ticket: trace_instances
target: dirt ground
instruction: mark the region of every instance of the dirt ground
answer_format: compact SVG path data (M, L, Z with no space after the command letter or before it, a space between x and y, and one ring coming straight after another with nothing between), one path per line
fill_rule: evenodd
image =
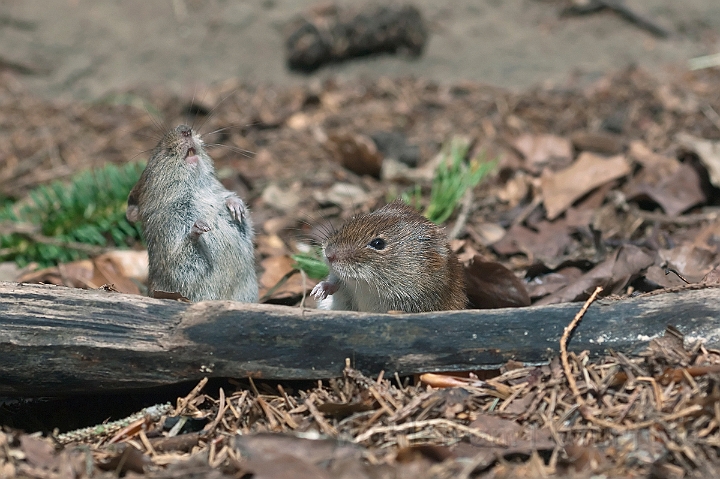
M715 0L652 0L627 0L627 4L671 32L669 39L658 39L609 11L588 16L560 18L559 12L566 2L554 0L477 1L457 0L450 2L415 0L430 24L432 33L425 54L417 60L385 56L325 68L311 77L293 74L285 69L282 30L286 22L318 0L248 0L237 2L218 0L105 1L67 0L49 3L41 0L0 0L0 68L23 72L25 83L37 93L53 98L71 96L77 99L95 99L114 91L138 87L158 88L188 95L197 87L236 77L249 82L284 84L333 75L345 78L411 75L448 83L465 79L520 89L539 84L562 84L572 77L593 80L605 73L635 63L660 76L671 67L684 67L689 58L717 52L720 41L720 4Z

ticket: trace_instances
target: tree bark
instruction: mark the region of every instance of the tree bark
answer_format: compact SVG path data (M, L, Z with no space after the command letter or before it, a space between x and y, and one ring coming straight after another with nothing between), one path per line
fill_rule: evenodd
M384 369L386 375L495 368L511 359L533 364L543 362L558 352L561 333L581 307L577 303L534 307L480 311L472 310L398 315L302 310L298 308L220 301L191 304L102 291L73 289L58 286L0 283L0 396L57 395L125 390L170 384L205 377L247 377L274 379L319 379L340 376L347 357L358 369L373 375ZM608 348L631 355L643 349L650 339L662 335L667 325L674 325L691 340L704 339L710 348L720 345L720 303L716 287L641 297L621 301L601 300L591 306L570 343L571 351L589 350L593 356L603 354Z

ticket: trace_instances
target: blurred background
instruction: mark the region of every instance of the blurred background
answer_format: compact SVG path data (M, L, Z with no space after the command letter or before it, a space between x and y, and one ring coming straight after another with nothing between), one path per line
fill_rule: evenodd
M648 19L669 34L667 38L655 35L619 14L608 10L582 15L564 15L568 8L585 7L592 1L546 0L452 0L445 2L418 0L411 2L421 11L430 33L425 51L416 59L385 55L323 68L310 77L289 72L285 65L284 30L295 16L333 4L314 0L195 0L121 1L63 0L51 3L41 0L3 0L0 4L0 68L18 73L18 80L46 98L70 97L89 100L135 87L163 88L176 93L187 93L198 86L229 79L280 84L300 83L330 76L346 78L412 75L442 82L470 80L518 89L541 84L564 84L572 78L596 79L605 73L634 63L660 75L673 68L685 68L690 58L717 52L720 27L720 4L713 0L625 0L626 9ZM337 1L336 6L361 6L354 1Z

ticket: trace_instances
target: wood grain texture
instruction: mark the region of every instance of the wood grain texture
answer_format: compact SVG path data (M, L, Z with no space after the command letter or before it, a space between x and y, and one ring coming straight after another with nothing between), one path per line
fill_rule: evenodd
M582 305L570 304L485 311L475 310L398 315L334 312L223 301L190 304L101 291L80 290L54 286L0 283L0 394L7 396L55 395L144 388L209 377L253 377L273 379L318 379L340 376L346 357L365 373L408 374L446 370L465 370L497 367L510 359L539 364L558 352L561 333ZM690 340L703 338L710 347L720 346L720 301L716 300L720 289L710 288L635 298L623 301L601 300L591 306L571 341L570 351L590 350L593 355L603 354L608 349L629 353L639 352L652 338L662 335L667 325L674 325Z

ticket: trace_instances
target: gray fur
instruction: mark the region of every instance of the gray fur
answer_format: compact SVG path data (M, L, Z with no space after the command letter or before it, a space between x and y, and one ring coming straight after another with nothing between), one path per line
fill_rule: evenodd
M178 292L193 301L228 299L244 302L256 302L258 298L258 283L254 265L253 226L245 204L233 193L224 188L216 177L212 160L204 150L199 136L193 132L190 138L183 138L182 132L191 130L182 125L167 133L155 150L141 178L128 198L128 217L140 217L149 255L149 291ZM195 151L199 161L193 163L187 162L188 143ZM230 198L233 209L225 202Z

